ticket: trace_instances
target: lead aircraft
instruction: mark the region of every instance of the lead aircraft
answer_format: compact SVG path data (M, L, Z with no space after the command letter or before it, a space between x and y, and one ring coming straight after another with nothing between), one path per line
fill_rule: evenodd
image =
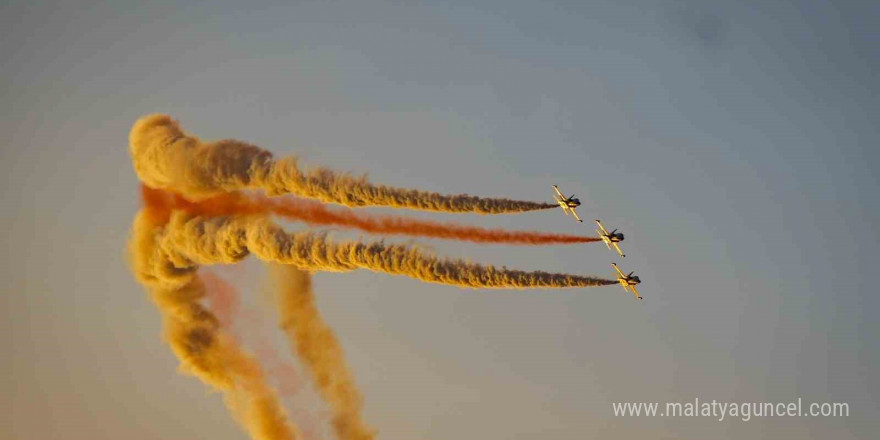
M641 282L638 276L634 276L632 271L626 275L620 270L616 263L612 263L613 268L615 269L618 275L617 281L623 286L624 290L630 290L639 300L643 299L634 286Z

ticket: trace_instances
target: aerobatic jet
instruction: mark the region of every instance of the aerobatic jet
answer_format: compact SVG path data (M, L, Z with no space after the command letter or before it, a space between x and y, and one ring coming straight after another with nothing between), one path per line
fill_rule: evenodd
M582 222L575 210L579 206L581 205L579 199L575 198L574 194L571 196L566 198L563 194L559 189L557 185L552 185L557 194L554 198L563 210L566 216L570 212L578 222Z
M624 233L618 233L616 228L610 232L607 231L600 221L601 220L596 219L595 221L599 227L596 231L600 237L604 242L609 249L613 247L618 253L621 257L625 257L625 255L619 247L619 243L624 240Z
M634 286L641 282L638 276L634 276L632 271L626 275L620 270L616 263L612 263L612 265L618 274L617 281L623 286L624 290L631 290L634 295L640 300L643 299L638 292Z

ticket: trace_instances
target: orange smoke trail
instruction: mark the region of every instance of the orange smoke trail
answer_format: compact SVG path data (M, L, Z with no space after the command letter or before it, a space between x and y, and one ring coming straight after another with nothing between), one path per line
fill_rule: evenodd
M279 325L288 337L290 345L294 347L297 355L310 371L319 391L324 399L331 407L333 411L332 424L339 440L369 440L375 438L375 431L366 425L362 418L362 397L355 385L353 375L345 360L343 350L332 330L322 318L315 302L310 273L289 265L270 265L275 281L279 314Z
M180 360L182 369L193 374L206 383L223 392L227 406L254 439L265 440L284 440L301 438L297 427L290 423L277 395L269 386L257 360L243 351L232 337L223 332L216 317L200 303L205 295L205 283L196 271L197 267L176 268L166 250L158 247L157 232L163 228L163 223L155 221L162 216L147 209L138 214L135 220L130 250L132 266L138 281L146 287L164 318L165 337Z
M157 234L158 246L165 251L175 268L184 269L203 264L230 264L240 261L252 252L261 260L295 265L306 270L349 271L359 268L396 275L402 275L427 282L474 288L562 288L603 286L617 284L617 280L536 271L532 272L502 269L450 259L441 259L412 246L354 242L335 243L327 239L325 234L306 232L289 234L263 216L201 217L174 210L164 231Z
M239 306L239 295L237 289L215 274L207 271L202 274L202 279L205 286L205 295L208 305L208 309L214 314L222 328L227 329L231 329L232 323Z
M240 293L238 289L213 272L202 269L201 276L205 286L205 295L208 310L216 317L218 322L223 329L239 337L233 329L233 321L239 311L240 303ZM257 332L250 342L254 353L268 375L278 381L278 392L283 397L294 396L301 388L299 375L295 368L279 356L272 345L268 336L262 332ZM248 327L263 328L263 321L258 313L250 313L246 309L240 316Z
M188 201L182 196L142 185L142 193L145 200L150 200L195 214L212 216L231 215L273 214L292 220L296 220L315 225L352 228L375 234L423 236L433 238L452 239L482 243L500 243L522 245L572 244L602 241L598 238L574 235L493 229L393 216L368 215L345 210L329 208L318 202L290 197L272 198L257 194L246 194L238 192L223 194L195 202Z
M199 199L242 189L261 189L271 195L292 194L351 207L370 206L384 206L446 212L471 212L485 214L513 213L555 208L556 204L478 197L467 195L450 195L372 184L363 177L357 177L323 168L318 168L305 172L299 169L297 158L291 157L275 160L269 152L259 147L235 140L228 140L206 143L184 132L176 121L166 115L150 115L137 120L130 133L130 149L135 169L140 180L151 187L176 191L191 199Z
M230 333L236 342L241 335L233 331L233 322L237 317L241 321L236 328L241 328L242 324L249 328L265 330L264 321L260 314L248 309L240 310L241 296L239 289L212 271L208 271L203 268L200 274L205 286L205 296L208 310L213 313L222 329ZM278 395L283 398L290 398L302 391L303 381L296 368L280 356L264 331L259 331L251 337L249 343L256 358L267 375L276 381ZM315 424L318 419L315 415L303 410L292 408L289 413L296 421L303 438L315 440L322 438Z

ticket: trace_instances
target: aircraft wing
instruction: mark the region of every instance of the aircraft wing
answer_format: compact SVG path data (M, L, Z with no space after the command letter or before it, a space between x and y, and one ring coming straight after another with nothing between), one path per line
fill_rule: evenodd
M635 295L637 299L641 300L643 299L634 286L628 286L634 294Z
M565 198L563 194L560 191L557 186L558 185L553 185L553 187L558 195L564 200Z
M573 215L578 222L582 222L582 219L580 219L574 208L569 208L571 211Z
M610 251L611 248L611 242L606 236L602 234L600 230L596 230L603 242L604 242Z
M622 251L617 243L612 242L612 244L621 257L625 257L625 255Z
M612 265L619 275L619 276L623 278L627 277L625 275L619 268L616 264L617 263L612 263Z
M608 232L601 223L599 219L595 220L595 221L599 227L602 231L603 234L607 236Z

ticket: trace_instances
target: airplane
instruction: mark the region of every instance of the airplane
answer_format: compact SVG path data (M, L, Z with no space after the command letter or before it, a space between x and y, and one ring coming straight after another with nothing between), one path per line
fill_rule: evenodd
M552 185L558 195L553 197L568 216L569 210L578 222L582 222L582 218L581 220L574 209L581 205L579 199L575 198L574 194L567 198L561 193L557 185Z
M643 299L634 286L641 282L638 276L633 276L633 272L631 272L627 275L624 274L614 262L612 265L619 275L617 281L623 286L624 290L631 290L634 295L640 300Z
M609 249L613 246L616 251L618 252L621 257L625 257L625 255L617 244L624 240L624 233L618 233L616 228L609 233L597 218L595 221L599 227L596 231Z

